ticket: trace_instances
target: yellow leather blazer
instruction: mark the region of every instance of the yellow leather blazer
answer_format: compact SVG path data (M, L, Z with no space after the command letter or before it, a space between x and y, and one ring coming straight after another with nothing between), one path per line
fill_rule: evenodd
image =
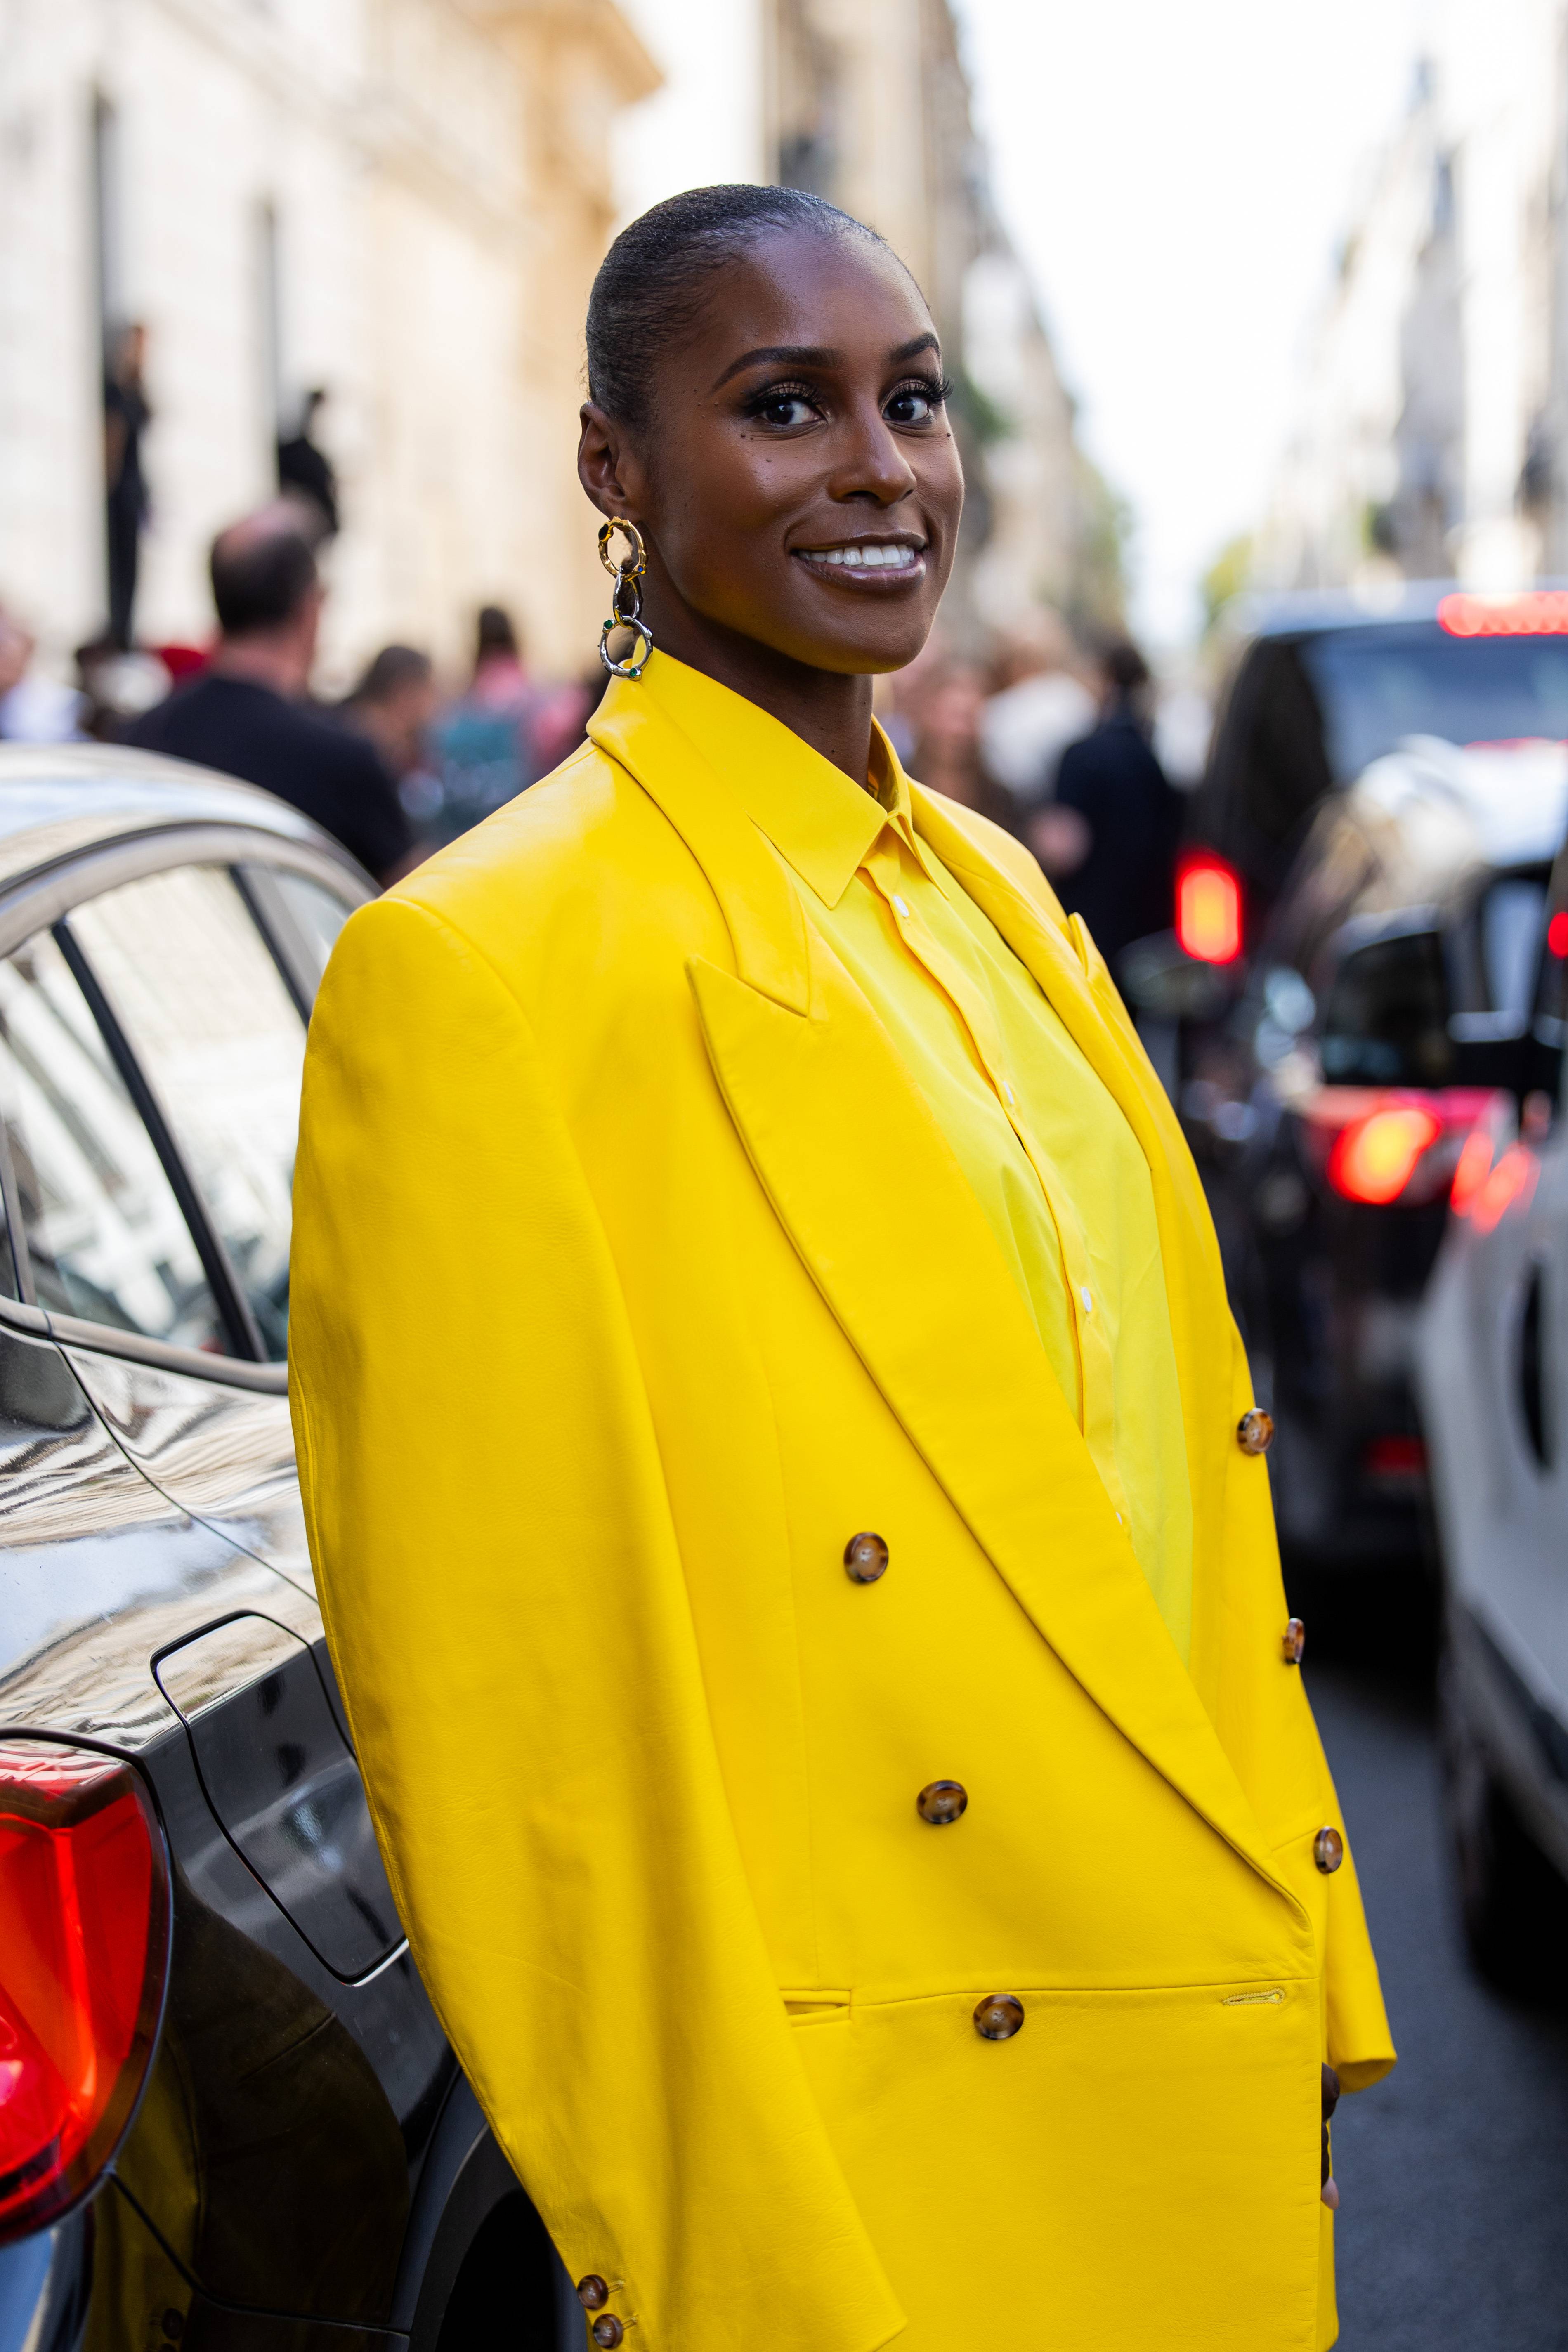
M723 780L727 763L809 757L780 725L656 654L640 683L613 685L579 754L347 925L313 1016L296 1191L292 1395L321 1597L387 1864L423 1977L491 2123L574 2274L601 2274L632 2352L1301 2352L1332 2341L1331 2222L1319 2198L1320 2061L1359 2087L1394 2059L1352 1864L1325 1874L1313 1845L1338 1806L1285 1632L1266 1466L1236 1442L1251 1392L1198 1175L1100 959L1019 848L979 818L915 790L918 827L1036 977L1132 1127L1152 1171L1181 1385L1195 1529L1191 1672L1173 1646L978 1203L888 1037ZM916 1796L940 1779L968 1791L962 1819L933 1826ZM880 1538L887 1570L864 1582L845 1569L855 1536Z

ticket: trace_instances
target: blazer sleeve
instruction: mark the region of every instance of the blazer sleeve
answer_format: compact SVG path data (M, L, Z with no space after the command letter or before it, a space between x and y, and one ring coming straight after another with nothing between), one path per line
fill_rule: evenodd
M291 1391L310 1542L323 1612L393 1890L426 1987L492 2126L574 2278L594 2271L613 2284L611 2312L639 2324L627 2352L874 2352L904 2325L812 2102L743 1875L711 1736L689 1603L646 1397L609 1251L519 1004L472 943L416 901L393 898L356 914L334 953L310 1026L297 1172L291 1314Z

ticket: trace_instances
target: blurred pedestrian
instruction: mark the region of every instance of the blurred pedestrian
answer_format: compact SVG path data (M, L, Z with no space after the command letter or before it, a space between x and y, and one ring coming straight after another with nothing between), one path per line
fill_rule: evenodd
M1005 639L995 667L996 688L985 703L980 719L981 750L987 773L1010 795L1018 812L1026 812L1051 797L1062 751L1094 727L1097 699L1079 674L1079 658L1065 623L1052 611L1043 608L1021 617Z
M1127 638L1107 642L1100 656L1100 703L1098 724L1061 753L1054 799L1037 809L1024 829L1067 910L1080 914L1111 969L1131 942L1171 927L1173 908L1173 872L1182 804L1152 751L1146 695L1152 675L1139 649Z
M534 782L540 773L533 739L534 691L523 663L521 642L509 612L498 605L486 605L477 614L474 669L468 688L440 716L434 731L442 790L437 837L447 841L472 826Z
M150 505L142 460L142 438L153 415L142 383L148 338L143 325L135 321L121 328L114 337L106 367L103 389L104 452L109 604L108 639L116 650L126 653L132 646L141 537Z
M31 669L36 640L20 621L0 605L0 740L50 743L79 739L83 731L84 698L69 688L38 677Z
M289 502L279 500L225 530L214 541L209 562L220 635L206 669L149 712L129 730L128 740L141 746L210 766L276 793L324 826L384 886L413 864L411 830L395 788L373 746L300 706L313 667L323 594L313 551Z
M1010 827L1015 813L987 772L982 755L981 720L985 700L985 680L972 664L950 660L924 675L907 705L913 732L912 774L929 789Z
M416 831L424 835L440 809L442 794L438 779L432 772L430 730L437 709L438 697L431 656L417 648L393 643L378 652L334 715L346 727L368 740L376 750Z
M394 643L376 654L348 697L337 708L337 717L349 728L373 742L395 783L425 765L427 756L426 734L436 713L438 699L431 657L421 650Z
M297 429L291 436L279 437L277 446L277 476L280 493L297 498L306 506L315 529L305 532L316 545L336 535L341 526L337 477L332 462L313 438L316 421L329 396L324 387L309 390L302 399Z

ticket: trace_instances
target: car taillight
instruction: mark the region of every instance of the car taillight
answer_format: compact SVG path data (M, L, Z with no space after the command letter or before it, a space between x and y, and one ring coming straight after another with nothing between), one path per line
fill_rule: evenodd
M1176 935L1183 952L1195 961L1219 965L1234 962L1242 950L1242 897L1239 878L1230 866L1213 855L1202 854L1185 859L1179 868L1176 887Z
M1488 1181L1493 1154L1511 1120L1509 1097L1490 1088L1456 1087L1430 1090L1319 1087L1299 1107L1309 1162L1341 1197L1363 1205L1418 1207L1447 1195L1462 1214Z
M154 2046L167 1970L170 1927L170 1880L163 1834L137 1773L117 1759L48 1740L0 1740L0 2243L55 2221L92 2187L112 2156L135 2106Z
M1465 1141L1456 1166L1450 1190L1450 1205L1458 1215L1466 1215L1490 1172L1494 1153L1494 1139L1485 1126L1474 1129Z
M1517 1142L1504 1151L1473 1192L1465 1210L1480 1234L1491 1234L1507 1212L1517 1204L1527 1207L1533 1195L1540 1168L1533 1151Z
M1371 1204L1386 1204L1396 1200L1405 1189L1420 1160L1442 1130L1442 1120L1429 1108L1420 1104L1400 1104L1376 1110L1343 1127L1334 1139L1328 1160L1329 1181L1345 1199Z

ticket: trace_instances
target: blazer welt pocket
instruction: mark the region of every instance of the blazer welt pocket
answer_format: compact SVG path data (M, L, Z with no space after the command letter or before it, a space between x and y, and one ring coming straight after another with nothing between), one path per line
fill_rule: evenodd
M787 2016L795 2022L808 2022L847 2016L849 2011L851 1996L847 1990L785 1990L780 1993Z

